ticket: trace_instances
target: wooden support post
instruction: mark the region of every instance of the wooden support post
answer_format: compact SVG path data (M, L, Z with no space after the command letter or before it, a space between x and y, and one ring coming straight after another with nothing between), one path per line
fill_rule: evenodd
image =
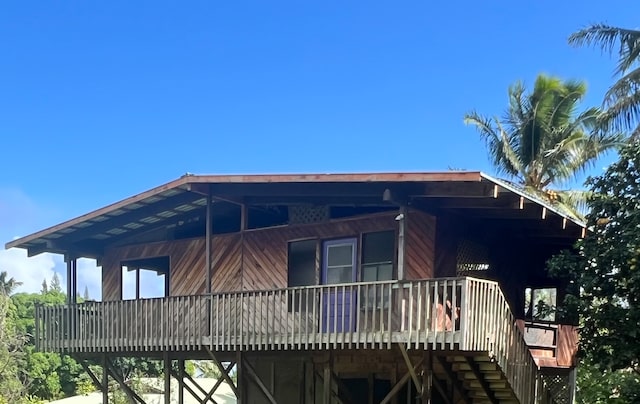
M246 204L242 204L241 207L240 228L241 231L247 230L248 226L248 208Z
M136 289L135 294L136 292L136 300L139 300L140 298L140 268L135 268L136 284Z
M205 239L206 245L205 256L206 274L206 290L207 294L210 294L212 289L211 282L211 274L212 258L211 254L212 222L212 193L211 186L209 183L207 190L206 215Z
M171 404L171 360L167 351L164 354L164 404Z
M397 216L399 224L398 239L398 258L397 256L398 268L397 279L401 280L405 279L404 267L405 257L405 239L407 210L405 206L401 206L399 210L399 215Z
M183 359L179 359L178 362L178 373L177 377L178 383L178 404L184 404L184 386L185 364L185 360Z
M306 393L305 398L305 403L311 403L315 402L315 387L316 375L314 369L314 364L312 360L305 362L304 367L305 365L305 389Z
M420 392L423 404L431 404L432 398L433 369L432 353L429 349L424 352L422 380L422 388ZM446 397L443 391L441 394Z
M77 294L78 290L77 281L77 258L74 257L72 261L72 303L75 304L77 303Z
M326 362L324 366L323 381L323 404L331 404L331 373L330 362Z
M66 266L66 286L67 284L66 291L67 294L66 299L66 303L71 305L72 301L72 297L71 293L72 287L72 259L69 255L65 256Z
M103 354L101 360L102 358L102 383L103 389L102 387L103 404L108 404L109 401L108 396L108 385L109 381L108 376L108 371L107 358L106 354Z
M398 383L398 367L396 363L392 368L391 372L390 381L390 385L395 387ZM398 399L397 395L392 395L390 403L393 404L398 404Z
M236 355L237 384L237 388L236 388L235 392L237 399L237 404L248 404L248 401L246 401L245 392L247 391L245 386L243 355L241 351L238 351Z

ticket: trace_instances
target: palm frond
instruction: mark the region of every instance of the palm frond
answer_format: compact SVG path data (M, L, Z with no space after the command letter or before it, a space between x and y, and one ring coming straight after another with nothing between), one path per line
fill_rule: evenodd
M521 162L511 146L508 134L503 130L502 126L497 118L491 119L480 115L474 111L465 115L464 120L465 124L475 126L481 137L486 143L489 156L494 166L499 173L504 173L517 179L521 171Z
M627 131L631 131L635 129L640 121L640 91L630 93L625 96L616 97L616 101L609 105L601 120L602 125L616 132Z
M599 45L603 51L612 54L618 44L617 52L619 56L618 72L625 72L631 65L637 61L640 54L640 31L611 26L604 24L595 24L576 32L569 37L569 43L576 46L591 45Z

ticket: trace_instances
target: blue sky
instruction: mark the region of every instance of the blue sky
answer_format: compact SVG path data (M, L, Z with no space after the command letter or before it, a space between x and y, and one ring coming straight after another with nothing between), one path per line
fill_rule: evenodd
M0 136L3 152L0 161L0 239L7 241L113 202L188 173L240 173L446 170L451 167L492 172L476 132L461 121L466 111L500 115L505 108L507 86L519 78L530 84L540 72L588 81L589 94L586 105L598 105L613 79L613 61L596 49L572 49L565 41L571 32L595 21L636 28L640 2L618 1L538 1L362 2L328 1L266 2L150 2L8 2L3 4L0 21ZM18 278L30 278L28 290L62 267L60 258L43 256L29 262L17 252L1 252L0 266ZM88 285L95 296L98 278L88 262L79 283Z

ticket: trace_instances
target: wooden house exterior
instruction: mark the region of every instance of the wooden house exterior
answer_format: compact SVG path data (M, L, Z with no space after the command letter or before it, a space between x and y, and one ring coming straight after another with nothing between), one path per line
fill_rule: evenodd
M220 176L183 175L180 179L32 235L7 243L7 247L26 248L31 256L47 251L66 255L68 290L76 290L77 258L96 258L102 270L102 301L79 302L72 291L66 305L36 307L36 344L39 350L69 354L81 361L99 361L107 371L94 383L102 389L113 376L111 358L122 356L144 356L164 359L167 374L183 380L185 359L214 359L241 403L399 403L414 399L434 403L569 403L572 397L577 341L576 327L535 305L539 299L551 306L561 302L566 285L548 277L543 266L550 256L572 245L585 231L582 223L503 182L477 172L438 173ZM165 280L162 297L142 298L140 271L153 272ZM134 299L123 294L123 275L136 274ZM230 380L232 369L238 381ZM133 400L143 400L130 391Z

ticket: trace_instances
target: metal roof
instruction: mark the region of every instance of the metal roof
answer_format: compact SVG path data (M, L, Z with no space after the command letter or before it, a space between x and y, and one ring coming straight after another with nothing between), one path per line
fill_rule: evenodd
M7 243L6 248L26 248L31 256L43 252L66 253L67 251L59 241L64 240L66 244L90 241L107 243L113 239L159 225L173 218L185 216L194 211L200 211L206 207L206 189L210 186L214 189L213 194L224 199L231 190L239 197L261 195L265 192L289 194L289 189L302 199L310 195L321 196L330 186L339 197L349 198L352 189L373 189L377 198L382 199L380 189L400 183L413 187L432 184L453 185L462 189L473 183L487 185L498 191L516 195L530 203L536 204L577 226L584 227L584 223L557 208L550 203L527 193L508 183L479 172L465 171L450 171L446 172L380 173L326 174L237 175L185 175L175 180L86 214Z

